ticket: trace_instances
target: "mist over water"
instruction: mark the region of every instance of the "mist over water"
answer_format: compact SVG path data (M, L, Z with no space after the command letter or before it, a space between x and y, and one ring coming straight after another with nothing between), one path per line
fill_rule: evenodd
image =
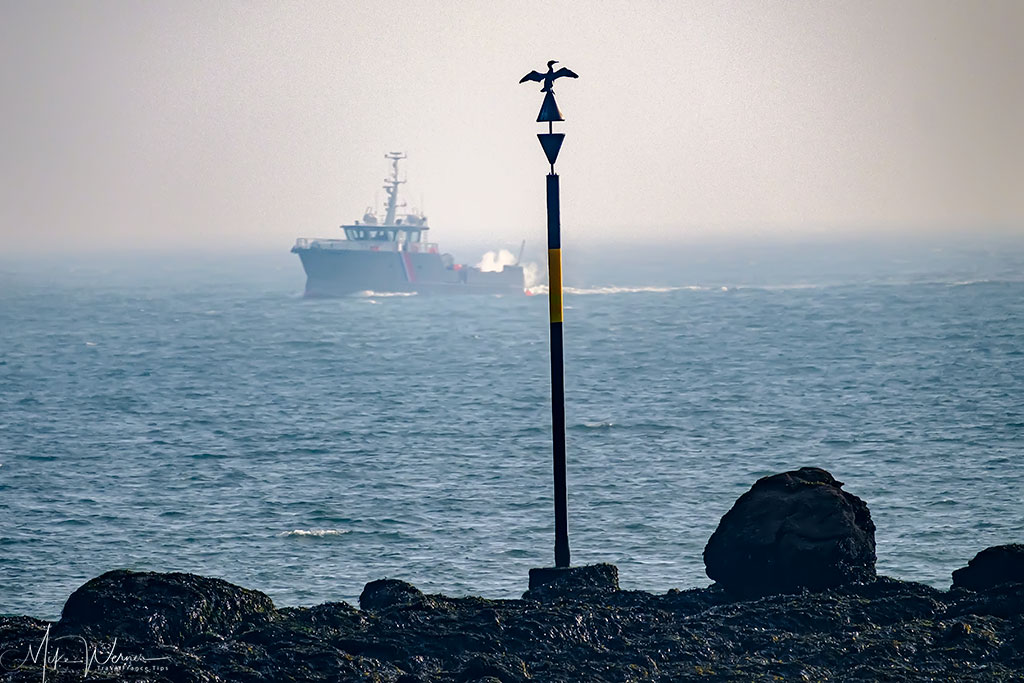
M262 590L282 605L356 599L364 583L385 576L405 579L428 591L513 598L525 589L528 568L552 564L550 426L546 297L390 297L380 292L345 300L302 300L302 266L282 250L280 254L115 254L104 260L0 261L0 612L55 618L68 595L87 579L114 568L198 572ZM574 564L605 561L619 565L623 587L658 591L707 585L700 552L720 518L757 477L806 465L824 466L867 502L877 525L879 572L946 587L951 573L989 544L1020 541L1024 528L1022 444L1024 356L1024 245L1010 240L996 243L736 245L596 250L565 244L565 319L570 535Z
M682 221L689 231L712 237L722 225L748 236L827 233L830 225L848 234L957 230L970 235L980 226L1020 232L1024 208L1021 120L1024 5L1013 0L832 3L780 0L743 4L641 0L583 7L578 3L497 0L473 9L429 0L416 13L395 2L311 0L301 5L203 2L85 3L0 2L0 81L3 85L5 150L0 160L0 250L167 248L260 246L269 249L298 237L323 237L364 214L388 171L386 151L409 153L402 198L431 216L432 238L445 244L488 235L488 248L543 241L545 160L535 137L541 97L537 83L518 84L520 77L552 58L581 76L556 86L566 140L558 159L566 232L574 225L607 242L627 237L655 245L678 238Z

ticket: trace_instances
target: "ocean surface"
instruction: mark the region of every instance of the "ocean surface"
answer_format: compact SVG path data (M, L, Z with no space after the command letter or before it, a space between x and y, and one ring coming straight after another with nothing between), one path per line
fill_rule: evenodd
M356 600L365 582L384 577L407 579L425 591L515 598L526 589L528 569L554 562L546 296L437 298L372 294L347 300L303 300L299 260L280 255L114 255L0 260L0 612L55 619L68 595L83 582L113 568L196 572L264 591L280 606ZM567 245L565 326L570 534L573 564L611 562L619 567L623 587L659 591L709 585L700 553L721 517L758 477L803 466L825 467L869 505L876 528L879 572L947 588L951 573L987 546L1024 540L1024 243L894 247L788 246L651 254L597 253L576 259Z

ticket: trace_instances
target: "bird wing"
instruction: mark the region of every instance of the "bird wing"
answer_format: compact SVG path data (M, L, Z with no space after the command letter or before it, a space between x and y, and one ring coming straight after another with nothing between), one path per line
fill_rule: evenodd
M567 68L563 67L553 73L553 78L565 77L578 78L577 74Z
M523 77L518 83L523 83L527 81L531 81L542 82L544 79L544 75L536 71L532 71Z

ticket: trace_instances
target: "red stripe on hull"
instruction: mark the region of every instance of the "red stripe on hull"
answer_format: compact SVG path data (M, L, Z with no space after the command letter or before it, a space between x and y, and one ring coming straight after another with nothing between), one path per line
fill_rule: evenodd
M402 260L407 282L411 283L415 282L415 273L410 254L404 251L400 253Z

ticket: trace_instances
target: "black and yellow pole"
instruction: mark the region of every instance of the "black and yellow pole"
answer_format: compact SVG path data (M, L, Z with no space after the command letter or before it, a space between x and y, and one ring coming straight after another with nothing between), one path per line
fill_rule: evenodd
M554 495L555 525L555 567L570 567L570 554L568 538L564 378L562 282L561 267L559 176L552 172L547 177L548 260L552 403Z
M561 254L559 178L553 168L564 138L562 133L553 133L553 122L564 120L555 101L552 86L554 80L561 77L579 77L567 68L553 70L554 61L549 61L546 75L533 71L522 79L521 83L528 80L544 83L545 98L536 121L548 123L548 132L537 135L551 167L546 179L549 301L551 364L555 535L555 567L570 567L570 554L568 538L567 492L563 343L562 263Z

